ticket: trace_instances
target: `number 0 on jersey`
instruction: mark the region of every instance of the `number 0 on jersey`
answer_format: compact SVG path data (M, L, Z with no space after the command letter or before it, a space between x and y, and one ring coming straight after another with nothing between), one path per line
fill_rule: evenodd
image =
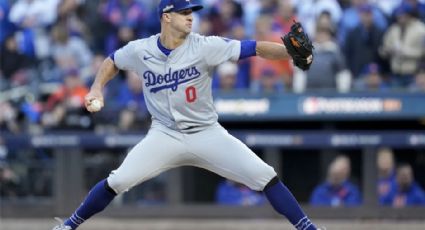
M186 99L188 103L191 103L195 101L197 97L196 90L197 89L193 86L188 86L190 87L187 87L185 91L186 93Z

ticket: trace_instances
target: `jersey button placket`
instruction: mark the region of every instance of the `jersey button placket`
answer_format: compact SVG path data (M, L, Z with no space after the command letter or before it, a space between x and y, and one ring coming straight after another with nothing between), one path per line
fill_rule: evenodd
M166 90L167 98L166 96L168 103L168 108L170 116L172 117L175 122L176 122L176 117L175 117L173 112L175 111L173 107L173 103L172 96L173 92L171 88L165 89ZM164 73L168 73L168 71L171 67L170 62L170 56L168 56L166 60L165 65ZM177 127L177 123L175 123L176 128Z

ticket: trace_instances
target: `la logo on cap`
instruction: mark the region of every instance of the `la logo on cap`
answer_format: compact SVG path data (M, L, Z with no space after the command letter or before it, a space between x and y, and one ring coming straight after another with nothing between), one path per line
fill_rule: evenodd
M174 5L168 5L164 7L162 11L165 12L170 10L174 8Z

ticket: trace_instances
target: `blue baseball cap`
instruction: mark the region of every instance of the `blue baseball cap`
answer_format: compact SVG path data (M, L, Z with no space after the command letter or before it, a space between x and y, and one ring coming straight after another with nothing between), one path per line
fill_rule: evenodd
M406 2L404 2L396 8L394 12L396 16L398 16L406 14L412 15L414 14L416 10L414 6Z
M367 64L362 70L361 73L365 75L372 74L378 74L382 71L381 70L380 66L376 63L371 63Z
M163 13L173 12L176 12L188 9L192 9L192 11L196 11L200 10L204 7L196 1L198 0L161 0L158 6L158 12L160 19Z
M369 13L373 11L373 7L370 3L367 3L360 5L358 8L360 12Z

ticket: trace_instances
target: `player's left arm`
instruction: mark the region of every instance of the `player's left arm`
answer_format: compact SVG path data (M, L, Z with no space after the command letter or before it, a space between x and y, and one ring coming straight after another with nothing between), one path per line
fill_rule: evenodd
M253 56L259 56L268 59L275 60L293 58L289 53L284 44L274 42L264 41L245 40L241 42L241 50L239 59L242 59ZM310 65L313 59L313 55L309 55L311 56L306 57L305 61L306 63L306 67Z
M282 59L286 59L290 58L285 46L282 44L274 42L262 41L257 41L256 44L256 49L255 51L257 56L268 59L277 60Z

